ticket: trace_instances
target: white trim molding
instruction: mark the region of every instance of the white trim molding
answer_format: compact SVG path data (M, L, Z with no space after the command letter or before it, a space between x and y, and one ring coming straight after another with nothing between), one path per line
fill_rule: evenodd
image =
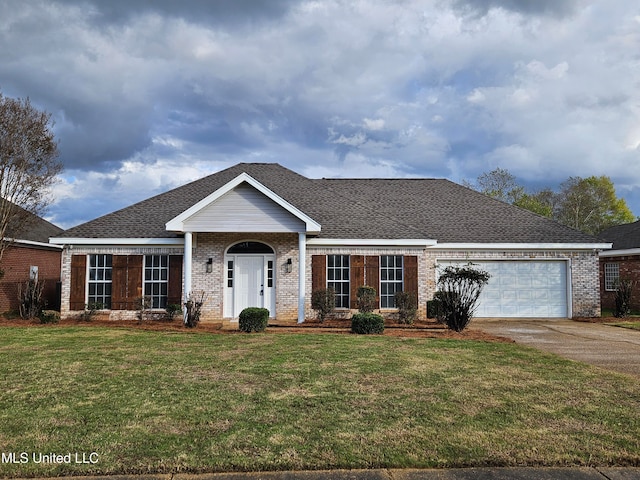
M444 250L593 250L602 250L611 248L612 243L440 243L431 247Z
M93 245L97 246L102 245L108 246L119 245L130 245L175 246L180 246L184 245L184 238L180 237L164 238L92 238L70 237L53 237L49 240L51 244L62 245Z
M423 248L432 247L437 245L437 241L429 239L345 239L323 238L312 238L307 240L307 245L315 247L336 246L360 246L383 247L419 247Z
M63 247L62 245L58 245L54 244L35 241L26 240L9 238L4 237L3 240L9 243L21 245L38 247L49 248L62 249Z
M306 224L306 233L316 234L321 231L321 225L294 206L253 178L246 173L242 173L234 179L172 219L168 221L165 225L167 231L174 231L183 232L185 221L200 211L213 203L218 199L235 188L243 182L247 183Z
M611 250L600 253L600 257L610 257L627 256L631 256L640 255L640 248L634 248L630 249Z

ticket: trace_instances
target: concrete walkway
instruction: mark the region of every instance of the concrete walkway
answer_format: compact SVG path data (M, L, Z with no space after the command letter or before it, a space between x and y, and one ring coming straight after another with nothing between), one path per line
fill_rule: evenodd
M579 322L563 319L474 319L470 328L479 329L491 334L512 339L517 343L527 345L571 359L590 364L606 369L635 376L640 378L640 331L594 323Z

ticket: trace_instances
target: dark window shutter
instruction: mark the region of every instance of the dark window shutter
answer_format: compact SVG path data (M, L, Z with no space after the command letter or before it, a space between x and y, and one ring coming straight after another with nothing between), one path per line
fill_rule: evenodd
M312 292L318 290L327 288L326 279L326 255L312 255Z
M86 267L86 263L87 259L86 255L72 255L71 260L71 271L70 294L70 310L85 310Z
M418 256L404 256L404 291L413 294L417 306L418 298Z
M168 296L168 304L182 304L182 282L183 260L183 255L171 255L169 258L169 273Z
M126 293L127 297L125 307L128 310L136 310L139 306L138 300L143 296L143 284L142 280L143 270L143 255L129 255L127 258L127 286Z
M379 307L380 301L379 260L380 256L366 256L364 268L365 268L365 276L367 285L374 287L376 290L376 302Z
M360 255L352 255L350 258L350 309L358 309L357 300L357 293L360 286L365 286L364 256Z
M111 309L116 310L125 310L127 306L126 304L127 300L127 255L114 255L112 258L112 279L111 302Z
M143 255L114 255L112 262L112 293L111 308L114 310L136 310L138 307L138 301L142 296L142 279L143 259Z

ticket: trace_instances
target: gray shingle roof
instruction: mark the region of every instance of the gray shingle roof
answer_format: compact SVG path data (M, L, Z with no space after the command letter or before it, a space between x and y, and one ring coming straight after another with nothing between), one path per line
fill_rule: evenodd
M65 231L59 237L104 238L136 238L171 237L180 235L165 231L165 223L215 191L244 172L322 225L322 238L375 239L434 239L442 243L598 243L597 239L525 210L504 203L444 179L309 179L279 165L250 163L240 164Z
M599 234L599 238L607 242L612 242L613 244L612 250L619 250L640 248L640 220L636 222L615 226L605 230Z
M26 210L19 206L13 205L17 210L13 221L9 223L6 233L6 237L18 240L24 240L43 243L48 243L50 237L54 237L63 232L63 229Z

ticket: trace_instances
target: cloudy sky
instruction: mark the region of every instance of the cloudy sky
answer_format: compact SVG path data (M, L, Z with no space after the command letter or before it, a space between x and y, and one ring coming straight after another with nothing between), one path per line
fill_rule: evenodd
M498 167L507 169L529 188L555 187L570 176L608 175L635 214L640 216L640 4L626 0L302 0L0 0L0 92L9 97L29 97L34 105L51 113L65 171L54 190L48 220L67 228L240 162L277 162L308 177L444 177L459 182Z

